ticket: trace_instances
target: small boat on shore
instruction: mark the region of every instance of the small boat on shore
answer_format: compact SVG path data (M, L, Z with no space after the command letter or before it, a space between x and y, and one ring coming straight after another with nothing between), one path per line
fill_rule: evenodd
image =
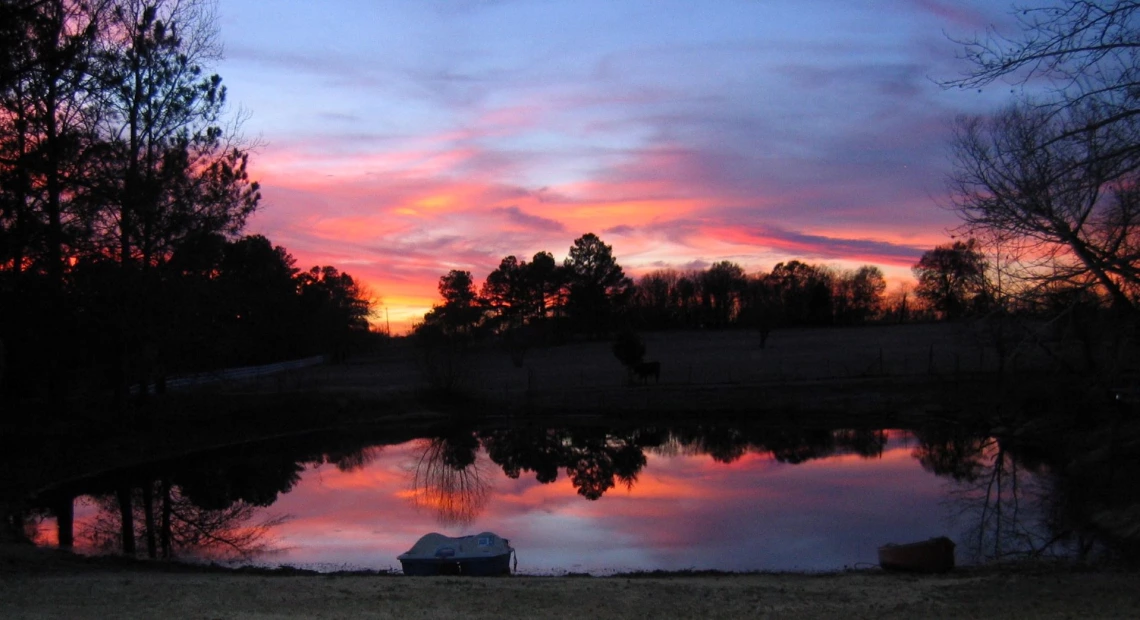
M510 559L514 551L508 540L490 532L484 532L476 535L460 537L449 537L436 533L430 533L420 538L410 550L398 556L404 574L415 576L454 575L486 576L507 575L511 574Z
M954 556L955 543L946 537L938 537L924 541L906 544L889 544L878 548L879 565L885 570L931 573L947 572L953 568L955 563Z

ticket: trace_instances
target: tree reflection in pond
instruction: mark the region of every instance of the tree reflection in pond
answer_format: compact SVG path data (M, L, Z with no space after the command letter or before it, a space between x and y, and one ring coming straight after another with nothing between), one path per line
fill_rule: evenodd
M490 486L482 472L478 456L479 441L472 432L453 432L446 436L419 440L419 455L412 470L411 499L417 506L434 511L439 522L444 525L468 525L484 509L490 495Z
M547 484L557 480L559 470L564 469L578 493L587 499L596 500L619 482L629 487L636 482L638 474L646 464L644 450L646 444L655 445L660 439L651 433L641 435L633 431L618 432L595 428L578 428L567 430L512 429L492 431L481 434L480 438L492 461L501 466L508 477L517 479L523 471L534 472L538 481Z
M1067 545L1072 533L1058 517L1055 509L1055 478L1045 466L1027 467L999 439L987 438L963 443L953 442L942 445L943 450L931 450L928 444L923 452L916 451L916 456L927 456L944 474L952 477L948 500L956 511L956 520L964 525L960 547L967 552L971 561L979 563L1014 558L1039 557L1045 555L1071 556L1074 550Z
M982 459L987 437L967 431L960 426L939 425L925 428L915 432L918 443L912 454L925 469L939 476L948 477L960 482L973 482L982 476Z
M630 488L636 482L638 474L647 462L642 448L636 444L634 437L613 435L600 431L572 433L566 455L566 470L577 492L587 499L597 500L618 481Z
M1135 495L1135 488L1112 483L1109 464L1091 461L1084 467L1074 469L1072 457L1060 450L1044 451L1009 434L993 433L982 430L970 431L958 426L927 427L916 432L918 443L912 454L927 471L948 479L947 501L953 512L955 522L962 527L959 546L969 561L980 563L1002 560L1047 557L1087 558L1094 550L1121 549L1127 541L1107 539L1093 528L1087 515L1090 489L1099 488L1100 494L1127 505Z
M158 534L161 538L162 558L184 557L188 555L206 557L216 560L246 560L273 550L271 530L286 520L285 516L260 517L260 506L240 500L234 501L224 507L208 509L198 505L177 487L170 487L164 491L158 483L154 492L160 499L161 516ZM101 509L84 534L95 548L110 552L118 551L122 545L119 499L112 496L94 500ZM140 501L143 491L137 491L133 509L134 530L148 537L155 529L155 524L145 511L146 502Z
M323 455L321 461L331 464L339 471L348 473L362 469L375 460L381 453L383 449L381 446L369 446L349 449L331 451Z
M839 455L878 459L890 440L911 445L910 455L927 471L945 479L960 530L953 532L965 559L977 561L1044 555L1084 555L1091 549L1091 524L1117 538L1135 538L1135 520L1124 519L1136 503L1139 468L1124 449L1095 452L1035 437L1030 444L1026 433L1001 435L988 429L941 423L906 433L867 429L810 429L784 424L778 426L717 424L671 427L480 428L476 425L438 430L414 442L415 454L396 493L432 513L442 525L464 527L487 510L498 467L511 480L530 474L540 484L554 483L563 473L579 496L596 501L620 486L633 490L648 463L647 454L711 458L714 470L751 457L791 466ZM205 552L214 557L243 557L272 548L269 530L281 519L255 520L255 507L267 506L292 489L306 469L329 464L344 473L366 470L387 445L404 444L414 436L354 431L220 450L178 461L127 470L59 487L41 495L27 508L66 515L74 497L91 496L104 510L94 518L84 518L87 540L132 554L145 545L147 556L164 558ZM60 542L71 522L58 519ZM729 469L750 470L751 463ZM404 452L398 462L409 463Z

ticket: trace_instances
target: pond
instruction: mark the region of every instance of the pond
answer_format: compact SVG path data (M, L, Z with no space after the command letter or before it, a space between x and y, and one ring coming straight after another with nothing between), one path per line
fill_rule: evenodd
M286 565L319 570L399 569L396 557L429 531L454 536L492 531L512 541L520 573L551 574L668 570L779 571L827 571L874 566L879 545L948 535L958 542L959 564L1015 555L1072 555L1084 542L1076 536L1057 536L1055 478L1044 464L1025 465L997 438L951 426L918 430L808 430L791 428L711 425L670 428L637 427L509 428L441 427L416 438L352 431L252 444L101 476L66 492L74 501L76 549L119 551L124 537L135 540L138 554L232 560L266 566ZM55 519L41 521L38 538L45 545L58 541ZM123 508L134 514L124 535Z
M474 463L462 473L431 462L433 446L423 439L387 448L365 467L349 473L325 466L306 470L296 488L273 507L294 517L276 529L279 543L287 549L273 560L296 565L330 564L376 568L399 567L394 558L425 532L436 531L455 536L491 530L510 539L517 552L521 572L538 573L705 569L732 570L829 570L877 562L876 548L885 542L926 539L946 532L943 483L912 457L912 439L904 433L887 432L882 452L871 456L840 454L799 464L781 462L771 454L750 452L727 464L703 454L647 452L643 469L624 481L619 479L597 499L587 499L564 472L554 482L543 484L532 475L511 479L480 449Z

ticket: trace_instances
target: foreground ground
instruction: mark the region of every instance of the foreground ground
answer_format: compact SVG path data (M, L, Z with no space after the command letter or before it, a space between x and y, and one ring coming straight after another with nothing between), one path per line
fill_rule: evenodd
M0 616L7 619L38 618L489 618L651 618L674 617L727 618L1140 618L1140 593L1135 572L1047 567L960 570L939 576L893 575L876 570L824 575L785 574L586 577L436 578L348 575L327 576L250 574L161 568L146 564L73 561L49 550L11 549L0 554Z

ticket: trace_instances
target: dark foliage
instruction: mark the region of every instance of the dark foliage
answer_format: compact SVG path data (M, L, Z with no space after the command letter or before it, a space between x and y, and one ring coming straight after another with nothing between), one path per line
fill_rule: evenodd
M952 244L940 246L926 252L913 268L918 284L915 291L917 296L925 301L946 319L954 319L963 316L975 307L975 303L986 289L986 262L973 239L965 242L956 241Z
M0 334L8 362L0 394L43 399L47 415L64 412L66 400L111 394L122 412L131 393L144 396L171 374L277 361L316 353L341 356L368 336L369 295L351 277L327 266L299 275L287 253L262 237L239 238L240 230L261 199L258 185L247 173L248 150L225 115L225 85L207 69L218 53L210 4L202 0L131 2L120 0L17 0L0 3Z
M630 330L624 330L618 335L613 344L612 349L615 356L624 366L631 369L641 362L644 357L646 350L645 344L637 334Z

